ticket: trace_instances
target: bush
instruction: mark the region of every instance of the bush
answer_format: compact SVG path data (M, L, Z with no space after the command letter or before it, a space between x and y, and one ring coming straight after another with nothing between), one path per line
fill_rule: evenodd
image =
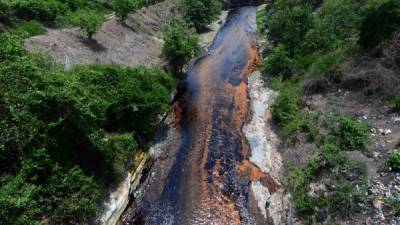
M187 23L179 19L173 19L166 28L163 34L164 44L162 50L163 54L167 59L172 67L174 73L181 72L184 65L193 57L200 51L199 43L199 38L197 34L191 29Z
M276 3L277 9L271 16L267 21L268 37L275 42L286 46L290 56L292 56L300 50L299 46L300 46L306 33L310 29L311 21L311 9L308 4L301 3L295 0L285 1L281 0Z
M113 4L113 8L118 19L122 22L125 20L129 13L133 13L138 9L139 5L139 4L138 0L114 0L112 4Z
M326 52L339 47L350 45L356 41L360 22L360 17L358 13L357 1L353 0L329 0L324 2L320 9L313 17L313 22L312 29L309 30L305 36L305 40L303 46L306 52Z
M27 20L31 20L34 19L47 22L52 22L59 16L65 13L67 9L64 4L56 0L16 0L13 7L15 11L15 15L20 18Z
M209 24L214 20L218 18L218 16L221 12L222 6L221 2L218 0L182 0L179 7L181 12L182 12L183 16L187 23L193 24L197 31L199 32L205 29L205 27Z
M399 151L395 151L397 152L392 153L388 158L385 163L385 168L386 166L387 170L395 172L400 172L400 153Z
M301 114L300 109L300 100L298 90L294 87L289 87L289 86L285 89L281 90L281 91L277 98L272 106L271 111L275 121L281 128L283 128L289 124L289 123L298 119L300 114Z
M12 5L10 1L8 0L0 0L0 20L7 22L10 22L12 14Z
M346 58L346 53L344 49L337 49L337 50L329 52L315 59L315 61L311 64L306 73L306 74L309 78L316 77L324 77L328 79L335 78L335 76L340 74L340 70L342 65Z
M12 29L11 32L12 33L17 35L23 38L27 38L32 36L44 34L46 31L46 29L39 23L37 21L31 20L32 21L28 21L24 22L16 28Z
M6 33L4 34L0 34L0 60L14 60L15 58L20 57L26 54L27 52L23 46L21 38L15 35L14 35Z
M161 69L135 68L122 68L110 65L80 66L66 72L50 66L48 57L35 54L29 54L23 47L22 41L13 35L6 33L0 35L0 185L0 224L88 224L97 211L98 203L101 194L111 182L118 181L118 176L125 167L130 165L130 158L135 151L136 145L134 138L126 133L148 134L169 106L169 91L173 84L172 77ZM105 131L113 131L113 136L107 136Z
M400 28L400 2L396 0L385 0L381 1L369 1L370 4L367 4L366 8L364 13L366 14L362 22L360 33L359 43L362 47L367 48L372 48L379 44L383 40L389 37L394 32Z
M274 76L281 76L285 79L289 79L292 75L293 71L292 60L288 57L288 53L283 45L278 45L278 46L274 48L269 52L268 57L265 64L263 66L262 70L265 75Z
M369 135L368 126L363 123L357 121L347 117L342 116L338 120L339 126L336 131L338 135L341 139L341 142L344 148L351 149L358 149L366 146L369 142Z
M399 112L400 112L400 95L398 95L393 98L394 109Z
M100 29L105 20L105 16L102 14L94 10L89 10L83 9L85 10L77 10L76 12L72 13L69 14L67 19L70 24L78 27L85 32L89 39L91 39L94 34Z

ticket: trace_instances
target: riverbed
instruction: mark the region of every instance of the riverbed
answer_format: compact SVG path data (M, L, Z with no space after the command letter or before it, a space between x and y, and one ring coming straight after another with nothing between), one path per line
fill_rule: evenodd
M251 159L252 155L249 143L243 130L244 126L250 123L252 117L248 86L248 76L260 66L260 60L257 45L256 21L255 20L257 7L242 7L230 11L225 22L221 27L207 53L195 59L188 69L187 86L187 93L180 98L174 109L175 119L170 131L179 137L163 146L168 151L161 151L166 155L158 155L149 177L144 183L142 188L135 194L133 202L122 220L126 224L162 224L191 225L214 224L220 225L229 224L267 224L268 220L265 210L260 206L260 202L252 192L258 190L268 193L267 199L276 192L278 188L273 178L262 165L256 165L259 161Z

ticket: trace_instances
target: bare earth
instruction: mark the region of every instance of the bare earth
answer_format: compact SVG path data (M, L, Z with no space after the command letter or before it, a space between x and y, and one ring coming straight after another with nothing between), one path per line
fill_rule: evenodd
M143 8L136 13L128 16L125 25L118 22L114 16L110 16L97 33L92 40L87 39L79 28L71 28L59 30L49 29L47 33L43 35L31 37L25 41L27 48L33 51L37 50L46 52L55 57L56 61L64 65L67 69L76 64L90 64L94 63L107 64L116 64L124 66L135 66L139 65L152 66L164 64L161 54L162 43L162 26L174 15L173 8L176 4L176 0L166 0L157 4Z

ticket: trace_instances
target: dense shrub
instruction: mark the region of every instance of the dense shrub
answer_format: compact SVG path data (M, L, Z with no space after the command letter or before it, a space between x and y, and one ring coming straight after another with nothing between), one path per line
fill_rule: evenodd
M285 79L286 79L290 78L293 72L293 64L292 60L288 57L288 53L283 45L278 45L278 46L274 48L268 53L268 57L265 63L262 68L262 71L265 75L270 76L281 76Z
M326 52L333 49L351 44L356 41L360 20L357 3L355 0L329 0L324 2L320 9L313 16L312 28L307 33L305 36L305 41L303 45L306 52Z
M32 21L28 21L24 22L17 27L11 30L10 32L14 34L23 38L27 38L33 36L43 34L47 31L46 30L41 24L34 20L30 20Z
M139 1L135 0L114 0L112 4L113 8L118 19L122 22L125 20L129 13L134 13L137 9L139 6Z
M309 29L311 24L311 9L308 4L301 3L300 1L293 0L287 1L279 0L276 4L277 9L270 17L267 21L268 38L276 43L285 45L291 57L300 50L299 47L302 42L304 37L306 33Z
M22 45L22 41L20 37L6 33L7 34L0 35L0 60L12 60L18 57L20 57L26 54L27 52L23 46Z
M395 151L397 152L392 153L388 158L385 163L387 170L395 172L400 172L400 151Z
M193 24L197 31L201 31L205 29L207 25L217 18L220 13L222 8L222 3L218 0L182 0L179 7L181 11L186 22Z
M394 109L400 112L400 95L398 95L393 98Z
M11 13L12 7L12 5L10 1L8 0L0 0L0 20L4 21L5 22L10 22L12 11Z
M34 19L43 21L50 22L54 21L58 16L64 14L67 10L66 6L60 2L56 0L16 0L13 7L15 11L15 15L20 18L28 20Z
M278 124L279 125L284 125L289 123L289 122L294 120L299 115L300 109L299 104L300 106L300 101L298 92L295 88L291 87L293 88L288 87L286 90L282 90L272 106L272 114L274 118L274 119Z
M340 75L342 65L346 58L346 51L343 49L337 49L337 50L326 53L319 57L317 57L307 70L306 75L308 78L312 78L318 76L323 77L327 78L325 79L335 78L336 75Z
M164 43L162 50L163 54L167 59L172 67L175 73L181 72L184 65L193 57L199 52L200 48L198 43L199 39L198 35L193 31L187 23L179 19L173 19L166 28L163 33Z
M367 48L371 48L375 46L385 39L389 37L392 33L400 28L400 2L396 0L384 0L382 1L370 1L367 5L364 13L366 14L362 22L359 43L362 47Z
M94 34L100 29L102 25L105 20L105 16L102 14L94 10L89 10L83 9L85 10L78 10L70 14L69 15L67 19L69 23L75 26L78 26L81 30L85 32L87 36L91 39Z
M357 149L365 147L369 142L369 133L368 126L363 123L347 117L342 116L338 120L339 125L336 131L338 135L341 139L341 142L344 148L351 149Z
M167 109L169 101L169 90L172 86L172 78L161 69L133 68L122 68L115 66L82 66L67 72L57 70L50 65L46 56L32 55L25 50L20 39L8 34L2 34L0 44L0 224L87 224L96 211L100 195L109 183L116 180L131 163L132 157L137 147L132 135L127 132L135 132L142 135L148 133ZM106 135L106 131L113 131L113 136ZM125 131L121 135L118 131Z

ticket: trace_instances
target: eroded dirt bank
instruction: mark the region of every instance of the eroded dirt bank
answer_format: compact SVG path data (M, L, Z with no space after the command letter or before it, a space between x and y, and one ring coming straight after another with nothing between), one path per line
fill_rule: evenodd
M57 62L64 64L67 69L76 64L92 64L96 63L105 64L115 64L123 66L136 66L140 65L151 66L157 66L164 63L161 54L162 43L161 33L163 25L174 15L173 8L176 6L177 0L166 0L151 6L142 8L136 13L128 16L126 20L126 24L119 23L114 16L109 17L100 30L94 35L93 40L87 39L78 28L55 30L50 29L46 34L32 37L25 41L27 48L31 50L38 50L47 52L55 58Z

